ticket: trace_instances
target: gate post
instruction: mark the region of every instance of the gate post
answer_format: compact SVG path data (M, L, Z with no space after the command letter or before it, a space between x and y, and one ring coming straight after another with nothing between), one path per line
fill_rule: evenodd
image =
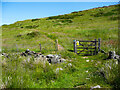
M97 40L95 38L95 56L96 54L97 46L96 42L97 44Z
M98 42L98 52L100 52L100 41L101 39L99 37Z
M77 53L76 42L76 40L74 40L74 53L78 54Z

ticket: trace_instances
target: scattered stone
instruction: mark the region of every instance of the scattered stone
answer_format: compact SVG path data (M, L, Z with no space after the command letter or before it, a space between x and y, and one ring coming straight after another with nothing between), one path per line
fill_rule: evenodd
M56 73L59 73L60 69L62 71L64 69L60 68L56 68Z
M72 66L72 64L70 63L68 63L68 66Z
M90 61L93 62L93 60Z
M84 71L87 73L88 73L88 71Z
M96 85L98 86L91 87L91 89L89 90L91 90L95 88L101 88L100 85Z
M89 60L86 60L86 62L89 62Z

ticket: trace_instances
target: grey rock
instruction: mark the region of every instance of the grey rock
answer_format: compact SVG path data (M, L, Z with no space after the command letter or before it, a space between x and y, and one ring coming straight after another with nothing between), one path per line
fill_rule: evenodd
M98 86L91 87L91 89L89 90L93 90L95 88L101 88L100 85L96 85Z
M3 56L8 58L8 54L4 53L2 53L2 57Z
M54 55L50 54L45 57L47 58L49 63L59 63L61 60L60 61L61 57L60 55Z
M116 55L115 51L109 51L109 54L107 59L115 59L119 60L120 58L120 56L118 55Z
M53 58L55 56L51 54L50 54L45 57L49 58Z

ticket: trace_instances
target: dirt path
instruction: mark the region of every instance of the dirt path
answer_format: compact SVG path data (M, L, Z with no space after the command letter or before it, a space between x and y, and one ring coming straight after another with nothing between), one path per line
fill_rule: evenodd
M59 43L58 45L58 50L64 50L64 46L63 48Z
M64 46L63 48L59 43L59 40L58 43L58 50L64 50ZM45 35L43 35L45 38L51 40L52 42L56 42L55 41ZM41 30L33 29L30 31L39 31ZM56 33L58 32L53 32ZM63 33L62 32L62 34L63 34Z

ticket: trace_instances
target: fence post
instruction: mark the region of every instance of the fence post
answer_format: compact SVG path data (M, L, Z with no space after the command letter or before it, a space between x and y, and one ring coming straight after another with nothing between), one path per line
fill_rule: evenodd
M96 51L97 49L96 50L97 44L96 45L97 41L95 38L95 54L96 56Z
M101 39L99 37L98 42L98 52L100 52L100 43Z
M58 51L58 39L56 39L56 51Z
M76 44L76 40L74 40L74 53L78 54L77 53Z
M39 44L40 48L40 53L41 51L41 44Z

